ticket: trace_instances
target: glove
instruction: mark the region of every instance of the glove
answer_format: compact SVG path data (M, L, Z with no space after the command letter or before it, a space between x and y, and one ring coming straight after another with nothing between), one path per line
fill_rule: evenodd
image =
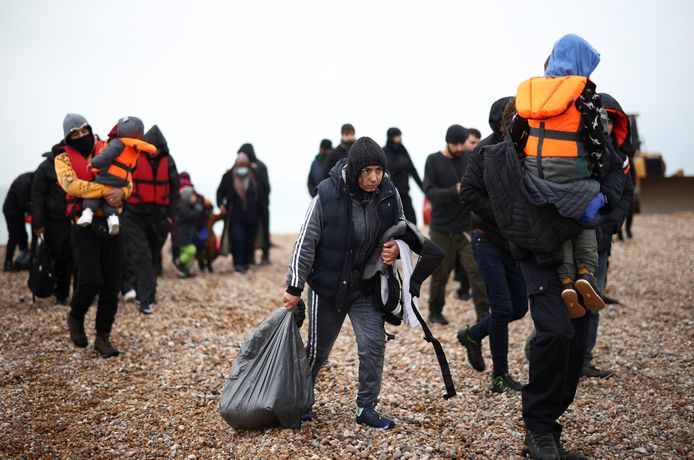
M595 196L590 202L587 207L580 219L581 224L587 224L594 220L597 215L598 211L605 205L606 201L605 195L601 192L598 192Z

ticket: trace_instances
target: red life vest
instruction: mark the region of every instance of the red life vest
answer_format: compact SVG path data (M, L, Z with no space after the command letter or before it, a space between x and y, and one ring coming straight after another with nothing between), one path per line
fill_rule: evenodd
M94 175L88 167L89 161L85 158L76 150L66 145L63 150L70 160L71 166L75 173L78 179L88 181L90 182L94 180ZM66 215L73 219L78 215L81 214L82 208L82 199L68 194L66 194L66 201L67 205L66 210ZM98 155L103 149L105 145L103 142L97 139L95 142L94 155Z
M163 206L170 205L170 196L169 155L155 157L155 161L150 161L147 155L140 153L140 157L138 161L132 177L133 187L133 191L127 202L134 205L152 203ZM157 169L152 169L155 164Z

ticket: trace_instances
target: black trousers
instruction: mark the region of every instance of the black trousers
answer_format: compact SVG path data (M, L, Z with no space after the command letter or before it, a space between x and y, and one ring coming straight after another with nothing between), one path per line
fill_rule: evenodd
M529 383L523 387L522 396L523 417L526 428L539 433L555 433L560 427L556 421L573 402L581 373L584 359L588 320L588 315L571 321L568 315L568 310L560 296L561 290L555 267L540 267L532 257L521 260L521 268L525 279L530 301L530 311L537 334L530 343Z
M261 210L260 217L260 223L262 235L262 256L264 260L269 258L270 243L269 216L269 204L264 204Z
M411 198L408 193L401 193L400 195L403 207L403 210L406 220L416 225L417 223L416 213L413 206Z
M122 217L122 224L126 239L125 245L126 249L126 264L123 282L123 291L126 292L132 289L136 290L138 300L144 304L150 304L156 302L156 278L161 265L161 252L169 231L168 223L166 218L129 211L126 209Z
M74 252L78 273L76 289L72 299L70 315L75 319L83 320L91 304L98 294L98 299L95 326L97 333L110 333L114 322L118 307L118 294L122 279L125 257L122 234L111 237L107 236L106 229L102 235L97 235L97 227L105 228L105 223L102 218L95 218L91 226L87 227L74 226L72 233Z
M54 263L55 290L54 294L57 299L67 299L69 295L71 282L74 276L76 280L76 272L73 260L72 225L69 221L63 220L47 220L46 222L44 235L47 248Z
M20 251L28 250L28 235L26 229L26 225L24 221L24 214L22 213L13 212L9 209L3 209L4 217L5 217L8 234L8 239L6 249L6 253L4 265L5 268L11 268L13 264L15 250L18 245Z

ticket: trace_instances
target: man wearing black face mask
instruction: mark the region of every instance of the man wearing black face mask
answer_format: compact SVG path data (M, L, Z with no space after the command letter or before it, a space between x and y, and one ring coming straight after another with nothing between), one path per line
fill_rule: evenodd
M341 141L339 145L327 155L323 165L322 175L318 181L319 182L329 177L330 172L335 165L342 159L346 159L348 157L348 153L356 138L355 129L351 124L344 124L341 128Z
M391 176L391 180L400 194L406 219L415 224L417 223L416 216L409 193L409 180L411 176L422 191L424 186L407 150L402 143L402 134L399 128L394 127L387 130L387 140L386 144L383 148L387 161L387 170Z
M110 342L110 334L117 310L118 302L117 296L121 283L125 259L125 254L122 235L109 235L105 217L97 211L91 226L87 227L73 226L72 237L75 250L75 261L78 273L78 279L67 321L71 339L76 346L83 348L89 344L84 330L84 316L98 293L98 301L96 317L96 338L93 347L104 357L118 356L119 352ZM81 213L81 200L87 198L101 198L107 201L110 206L120 208L131 192L132 184L122 188L113 188L93 182L94 176L88 166L94 156L101 152L105 145L93 134L92 129L83 116L76 114L67 114L63 123L65 145L54 159L57 181L66 193L67 206L66 213L74 222Z

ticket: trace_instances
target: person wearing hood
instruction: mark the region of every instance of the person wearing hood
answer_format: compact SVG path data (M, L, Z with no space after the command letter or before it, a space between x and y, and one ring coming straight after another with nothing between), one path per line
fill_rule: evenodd
M54 159L64 144L64 140L52 147L51 151L43 154L44 159L35 171L31 189L31 199L32 229L36 235L45 239L46 247L54 263L53 270L55 281L55 305L67 305L71 281L76 275L73 265L73 247L71 239L72 224L65 211L67 206L65 193L58 183L55 170Z
M468 136L467 130L462 125L451 125L446 132L446 147L428 156L425 166L424 179L424 191L432 206L430 229L430 239L446 251L446 257L431 278L429 304L429 322L445 325L449 322L443 314L446 286L451 272L454 268L455 261L459 257L467 275L471 288L476 315L479 321L489 313L489 303L482 280L473 256L470 240L470 213L468 207L460 201L459 193L463 174L467 167L469 155L464 152L464 144Z
M492 391L498 393L521 390L522 385L513 378L508 369L508 325L512 322L523 318L528 311L527 291L520 268L510 251L508 243L498 228L484 182L484 161L485 146L493 145L503 140L503 133L508 129L515 111L514 98L506 97L494 102L490 112L490 123L493 133L483 141L478 146L470 155L469 163L463 178L460 193L460 200L467 203L471 210L472 244L473 252L490 301L490 314L474 325L458 331L457 338L466 349L469 363L478 371L482 371L486 368L481 349L481 342L485 337L489 337L489 345L493 360Z
M118 307L118 294L122 279L125 257L123 235L110 233L104 216L97 211L90 226L84 227L73 225L72 237L77 275L77 283L71 302L71 309L67 321L71 339L75 346L83 348L89 344L84 328L84 318L90 306L98 295L97 310L95 324L96 329L95 350L105 357L117 356L120 352L110 343L110 335ZM110 207L120 208L131 193L132 184L129 180L124 187L112 187L94 182L95 177L88 165L106 146L95 136L90 125L83 116L76 114L67 114L63 122L64 143L54 161L57 180L65 192L67 205L66 214L73 219L79 219L83 199L103 199Z
M21 267L15 266L14 259L15 248L19 247L23 259L29 260L29 254L28 235L26 229L25 217L31 214L31 195L33 172L22 173L12 183L5 198L3 205L3 212L6 222L6 226L8 230L8 239L6 249L4 267L4 271L18 271Z
M249 162L249 166L253 172L253 176L258 186L258 193L257 197L259 209L259 228L262 238L262 254L261 265L270 265L269 253L271 245L270 236L270 216L269 212L270 204L270 195L271 191L268 170L265 164L257 158L252 144L246 143L241 146L238 153L247 155ZM255 264L254 249L251 255L250 263Z
M522 401L526 448L533 458L560 459L565 455L560 439L562 426L556 421L573 402L583 365L588 321L584 308L599 309L602 301L597 294L593 276L597 260L595 231L588 228L601 208L609 209L621 196L624 178L620 162L601 124L601 99L589 77L600 61L600 54L583 38L570 34L557 41L547 62L544 76L532 78L521 83L515 100L517 113L511 131L512 140L529 173L524 179L535 184L544 179L547 188L582 180L583 202L588 203L580 219L585 228L578 236L557 248L546 248L561 256L540 265L536 254L517 251L530 300L530 310L537 334L529 343L529 383L522 389ZM574 286L582 296L584 302L579 304Z
M400 129L395 127L387 129L387 137L386 144L383 148L387 161L387 170L393 183L398 191L403 204L404 211L406 219L415 224L417 223L416 214L409 193L410 188L409 183L410 176L414 180L418 187L423 191L423 184L407 150L402 143L402 134Z
M387 429L395 426L395 421L378 415L376 408L381 387L385 350L384 318L363 280L364 270L373 251L377 250L384 232L405 218L397 190L385 173L386 159L384 152L372 138L364 137L356 141L349 152L348 158L340 160L331 171L329 179L321 182L310 205L298 239L295 243L288 270L283 305L291 311L299 301L306 283L310 288L308 292L309 336L307 351L314 381L327 358L348 314L356 337L359 359L359 384L356 422L376 429ZM398 245L392 240L383 244L381 256L384 263L392 265L399 254ZM303 417L307 421L313 419L313 411Z
M327 156L324 162L321 176L319 182L329 177L331 170L339 161L348 157L348 153L356 138L355 129L353 125L348 123L341 126L341 139L340 144L331 151Z
M601 98L608 117L607 132L614 148L620 160L625 177L623 192L619 200L609 211L601 212L601 221L597 227L598 253L598 263L595 275L599 290L604 296L612 242L612 235L618 232L630 209L634 192L633 183L630 177L633 173L629 162L635 151L630 141L631 133L629 118L620 105L612 96L606 93L600 93ZM596 378L608 378L613 375L613 371L600 369L593 365L593 350L597 340L599 320L600 316L598 311L588 311L588 318L589 323L585 357L582 373L584 376Z
M328 139L323 139L320 144L319 152L315 157L311 165L308 177L307 184L308 190L311 197L314 197L316 193L316 188L323 178L322 175L323 166L328 154L332 149L332 142Z
M192 186L187 185L181 188L175 221L175 228L172 239L172 249L174 256L174 265L179 271L182 277L189 277L194 275L193 268L197 252L195 243L198 223L204 211L203 203L201 203Z
M234 271L241 273L246 273L252 264L259 219L263 209L262 195L263 187L256 177L256 171L251 166L251 161L248 155L244 153L239 153L233 167L223 177L217 191L217 204L221 211L227 214L225 234L228 235L233 259Z
M138 117L125 117L118 120L117 124L109 134L109 140L106 146L98 156L93 157L88 166L96 174L93 182L114 187L123 187L132 182L132 172L136 167L138 156L142 151L151 155L156 154L156 148L151 144L141 141L144 131L144 125ZM78 226L90 226L95 211L101 208L107 217L108 230L111 235L119 234L120 228L120 220L119 216L120 210L111 206L105 201L101 199L83 199L82 214L76 222Z
M156 302L157 276L161 266L161 253L175 218L179 197L179 177L175 161L170 153L166 139L158 126L154 125L142 136L142 140L156 147L156 155L151 155L140 152L137 159L137 165L132 175L133 191L123 212L123 224L126 240L126 266L123 284L124 300L129 301L139 300L139 312L150 315Z

